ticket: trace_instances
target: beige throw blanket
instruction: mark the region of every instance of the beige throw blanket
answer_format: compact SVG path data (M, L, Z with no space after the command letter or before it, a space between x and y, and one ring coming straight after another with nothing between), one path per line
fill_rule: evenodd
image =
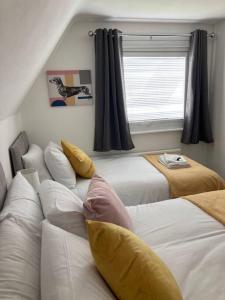
M163 165L159 161L159 155L145 155L144 157L167 178L169 184L170 190L170 197L173 198L206 192L225 189L225 181L217 173L206 167L184 156L187 160L191 167L187 168L177 169L169 169Z

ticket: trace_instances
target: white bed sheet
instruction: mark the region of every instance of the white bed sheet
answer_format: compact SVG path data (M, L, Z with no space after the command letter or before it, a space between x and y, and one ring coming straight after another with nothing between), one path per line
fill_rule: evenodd
M185 300L225 300L225 227L220 223L197 207L186 200L180 199L174 199L156 203L136 206L128 208L134 222L135 233L140 236L160 257L167 265L172 272L180 287Z
M130 206L161 201L169 198L169 186L166 178L155 168L141 156L128 156L120 157L116 156L112 157L100 158L96 158L94 161L96 167L97 173L105 178L113 187L125 205ZM84 201L90 181L90 180L78 178L75 190L74 188L73 191L75 193Z

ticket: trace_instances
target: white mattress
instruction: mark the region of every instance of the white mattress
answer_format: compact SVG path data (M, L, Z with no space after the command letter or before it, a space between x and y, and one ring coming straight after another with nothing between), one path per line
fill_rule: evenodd
M174 199L157 203L127 208L133 219L135 231L161 258L165 262L172 272L183 293L184 300L225 300L225 286L224 282L225 274L225 227L200 209L186 200L180 199Z
M138 156L128 156L120 157L116 156L112 157L98 158L94 160L96 168L98 174L104 177L113 187L125 205L130 206L134 205L161 201L169 198L169 186L167 180L161 173L142 157ZM77 194L84 201L90 180L78 178L77 181L77 185L73 192Z

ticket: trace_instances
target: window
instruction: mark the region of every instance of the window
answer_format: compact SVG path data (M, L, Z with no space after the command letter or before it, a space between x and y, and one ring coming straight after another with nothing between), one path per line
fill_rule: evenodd
M162 52L160 53L149 53L144 55L128 53L124 55L124 65L125 85L127 110L129 123L152 123L156 121L161 121L161 123L168 124L168 120L175 120L176 128L178 123L177 121L180 120L179 126L182 127L182 121L184 113L185 78L186 78L186 52L176 53Z

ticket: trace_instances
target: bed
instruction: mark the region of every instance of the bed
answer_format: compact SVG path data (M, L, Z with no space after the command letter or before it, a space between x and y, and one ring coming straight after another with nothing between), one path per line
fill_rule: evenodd
M91 276L97 276L91 257L86 261L85 268L81 269L80 264L88 253L84 253L79 257L74 257L73 253L77 251L74 247L78 241L75 236L61 230L62 239L53 238L51 242L55 247L53 253L51 248L47 248L50 256L47 260L42 257L40 237L41 233L39 224L44 219L38 197L29 189L22 184L17 174L7 193L4 174L0 166L0 199L5 204L0 214L0 239L5 242L0 244L0 299L10 299L49 300L53 298L45 294L46 284L56 289L56 279L62 284L62 278L57 278L58 263L63 261L63 252L58 251L60 256L58 260L54 260L59 244L65 242L70 252L68 259L71 274L76 270L74 261L78 261L79 268L82 272L80 280L86 281L84 286L73 280L72 285L78 300L105 300L116 299L99 276L95 287L89 286ZM132 218L134 226L134 232L152 248L167 265L173 274L182 292L183 300L225 300L225 287L224 283L225 267L225 226L186 199L179 198L156 203L133 206L127 208ZM40 276L40 262L47 264L50 260L53 265L46 271L45 276ZM206 193L205 198L218 198L217 192ZM72 298L61 298L59 292L54 300L69 300ZM98 284L104 285L105 294L98 294L102 290ZM51 234L58 232L56 226ZM225 192L219 196L225 199ZM18 188L21 192L18 198ZM74 237L75 245L71 241ZM42 240L43 244L48 241ZM91 296L87 297L88 291ZM225 215L225 211L221 212Z
M225 299L225 287L223 283L225 272L225 227L220 223L197 207L188 201L183 199L174 199L174 201L168 200L158 203L148 204L142 206L130 207L129 211L135 221L135 231L163 260L169 267L176 279L182 291L183 296L185 300L191 300L198 299L200 300Z
M186 195L221 189L225 189L225 182L218 174L207 168L189 159L192 165L189 169L172 170L160 169L159 165L149 157L121 155L122 156L113 156L97 157L93 159L98 174L105 178L113 187L121 198L125 205L130 206L140 204L156 202L171 198L175 198ZM26 132L21 132L9 149L12 165L12 170L14 174L24 167L22 157L29 149L29 142ZM78 194L81 199L84 199L87 191L90 180L81 178L77 178L77 183L73 191Z
M129 206L164 200L169 198L169 186L165 177L155 168L151 165L141 156L128 156L124 157L113 156L109 157L95 158L94 161L98 174L105 178L113 187L123 201L125 205ZM84 200L90 183L90 180L78 178L76 187L72 190L82 199Z
M44 218L41 205L40 200L37 194L24 178L19 174L15 177L13 181L7 189L5 177L3 170L0 163L0 201L3 207L0 212L0 237L1 241L0 246L0 299L15 299L41 300L40 281L40 270L41 248L41 229L40 224Z

